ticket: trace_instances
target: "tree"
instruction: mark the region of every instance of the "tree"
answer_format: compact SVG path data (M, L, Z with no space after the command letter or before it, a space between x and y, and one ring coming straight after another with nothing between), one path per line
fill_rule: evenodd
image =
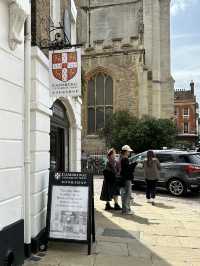
M150 149L160 149L165 146L169 147L173 147L175 141L176 133L176 129L175 125L171 120L165 119L157 119L150 117L144 117L141 119L131 116L128 112L124 111L119 111L112 115L106 123L105 127L100 131L100 136L105 139L107 146L117 148L115 149L120 150L123 145L127 144L134 148L134 152L141 152Z

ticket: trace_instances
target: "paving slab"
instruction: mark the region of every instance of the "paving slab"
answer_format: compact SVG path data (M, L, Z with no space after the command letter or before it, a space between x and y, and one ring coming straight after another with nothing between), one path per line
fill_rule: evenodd
M93 247L91 256L87 256L87 245L55 242L50 242L48 249L44 256L37 262L27 260L24 266L123 266L200 266L200 217L199 202L192 199L176 198L166 195L158 195L156 207L146 203L144 192L135 192L135 203L132 207L135 214L131 216L124 216L119 212L114 211L110 212L104 210L105 204L99 200L99 194L101 190L102 178L95 181L95 197L96 219L96 243Z
M96 258L95 265L96 266L132 266L151 266L152 264L152 262L147 259L141 258L125 257L107 256L98 255ZM170 266L166 264L162 266Z
M179 239L182 247L184 247L194 249L198 249L200 252L200 238L192 237L180 237Z
M128 256L128 247L126 243L113 243L101 241L98 241L96 247L96 253L98 254L114 256Z

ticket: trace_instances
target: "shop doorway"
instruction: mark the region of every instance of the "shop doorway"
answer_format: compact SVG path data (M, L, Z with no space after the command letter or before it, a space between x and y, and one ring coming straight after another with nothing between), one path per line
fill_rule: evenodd
M52 107L52 110L53 114L51 118L50 131L50 166L51 170L58 171L68 171L69 169L69 128L70 126L68 118L66 114L66 110L64 105L63 104L60 100L56 100Z

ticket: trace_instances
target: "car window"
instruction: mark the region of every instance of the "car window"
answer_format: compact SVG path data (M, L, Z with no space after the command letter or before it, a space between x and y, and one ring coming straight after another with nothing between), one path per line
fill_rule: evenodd
M189 155L189 159L191 162L191 163L195 164L200 165L200 154L191 154L193 155Z
M174 162L174 159L172 155L170 154L156 154L156 156L160 163L165 163Z
M131 163L138 161L144 161L146 157L146 153L141 153L143 154L140 154L130 157L129 160Z
M144 161L146 159L146 155L144 154L139 156L138 161Z
M190 154L186 155L187 154L183 155L179 155L177 159L177 162L182 163L190 163L200 165L200 154Z

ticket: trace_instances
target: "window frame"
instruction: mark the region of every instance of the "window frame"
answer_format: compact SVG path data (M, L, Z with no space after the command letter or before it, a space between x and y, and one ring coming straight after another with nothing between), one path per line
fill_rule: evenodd
M156 157L159 161L161 163L174 163L175 161L175 160L172 154L168 153L156 153ZM168 158L170 160L164 160Z
M50 16L53 22L54 26L59 26L59 24L61 21L61 0L50 0Z
M103 121L104 119L103 123L105 126L107 110L110 108L111 109L111 113L113 113L113 101L114 103L113 94L113 88L114 90L113 80L112 76L109 75L105 73L99 72L98 72L89 79L87 85L88 92L87 97L87 134L90 135L97 135L97 131L101 128L98 128L97 119L97 110L101 108L102 110L103 108L103 117L104 115ZM97 104L97 80L98 76L103 76L103 94L104 92L103 104ZM106 81L109 79L111 79L112 85L113 86L108 88L110 89L112 94L111 97L111 103L109 104L106 103ZM93 87L94 93L94 104L89 104L88 99L90 98L89 91L89 82L90 82L93 81L94 83ZM89 110L94 110L94 126L90 128L95 128L92 131L89 127Z
M183 116L185 117L189 117L189 107L184 107L183 110ZM187 109L187 114L185 114L185 110Z
M188 134L189 132L189 122L184 122L183 125L183 132L184 134ZM185 126L187 123L187 133L185 130Z

